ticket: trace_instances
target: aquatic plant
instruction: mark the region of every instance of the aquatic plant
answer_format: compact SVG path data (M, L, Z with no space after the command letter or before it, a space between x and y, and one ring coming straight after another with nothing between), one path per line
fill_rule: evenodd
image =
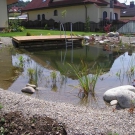
M51 78L53 82L56 82L57 76L57 72L56 71L52 71L50 74Z
M35 71L33 68L28 68L27 70L28 76L29 74L29 79L30 83L32 83L34 79L34 75Z
M24 60L25 61L22 55L20 55L18 59L19 61L19 66L22 68L24 64Z
M91 66L91 69L89 69L87 64L85 62L81 61L81 66L82 64L81 68L77 68L79 67L74 65L69 64L69 65L77 77L79 82L79 87L78 87L80 90L79 94L83 92L84 96L83 94L83 97L88 97L88 94L91 93L91 95L95 96L93 95L95 95L95 91L94 91L96 83L98 78L101 73L101 69L97 66L95 68L95 63L92 68ZM88 74L91 72L92 72L93 69L93 74Z
M121 69L116 72L116 76L117 76L120 82L120 84L123 84L124 76ZM123 75L123 76L122 77L122 75Z
M56 79L57 81L57 72L56 71L52 71L50 74L50 76L52 80L52 85L51 86L52 90L56 92L57 90Z
M134 80L135 70L135 65L134 60L135 62L135 57L133 56L131 56L131 58L129 62L128 61L128 66L126 71L126 75L129 83L133 82L131 81Z

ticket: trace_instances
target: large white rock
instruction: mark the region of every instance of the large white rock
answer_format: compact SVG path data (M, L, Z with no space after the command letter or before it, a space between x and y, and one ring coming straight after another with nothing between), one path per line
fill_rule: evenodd
M121 86L113 88L108 90L104 93L103 98L106 102L111 102L113 100L117 100L119 105L124 108L128 108L132 106L133 104L135 107L135 87L134 87L130 85L123 85L125 86Z
M29 86L27 87L25 87L20 91L32 94L35 93L35 89Z
M127 90L125 90L122 92L117 94L117 100L120 106L124 108L129 108L133 106L135 106L135 93L131 91Z

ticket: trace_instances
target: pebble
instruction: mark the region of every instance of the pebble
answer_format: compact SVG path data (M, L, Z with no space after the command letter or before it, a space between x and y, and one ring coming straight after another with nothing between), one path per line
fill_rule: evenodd
M133 123L135 122L135 118L134 115L129 117L129 114L128 109L115 110L113 113L113 107L107 107L107 106L103 109L98 108L98 109L87 108L83 106L75 106L71 104L65 103L53 102L49 101L41 100L24 95L11 92L12 91L7 91L0 89L0 102L3 106L3 107L0 112L8 112L12 110L13 111L22 111L23 114L27 117L34 115L47 116L56 120L61 123L65 123L66 127L66 132L67 130L68 135L76 135L74 134L83 135L90 135L95 132L95 135L99 134L109 134L108 131L110 131L114 132L114 128L117 134L121 135L125 135L130 134L134 132L135 134L135 129ZM103 119L98 119L101 118Z
M110 103L111 106L116 105L117 105L118 101L116 100L112 100Z

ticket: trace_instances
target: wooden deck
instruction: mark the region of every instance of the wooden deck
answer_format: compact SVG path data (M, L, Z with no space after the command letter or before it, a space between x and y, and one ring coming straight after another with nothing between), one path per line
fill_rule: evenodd
M36 47L62 47L62 46L64 47L66 45L65 40L68 42L72 41L73 39L73 44L74 46L79 45L83 44L82 43L83 38L81 37L72 36L72 39L71 36L66 36L66 40L64 35L60 36L56 35L52 35L50 36L23 36L13 37L12 39L14 47L21 47L25 48Z

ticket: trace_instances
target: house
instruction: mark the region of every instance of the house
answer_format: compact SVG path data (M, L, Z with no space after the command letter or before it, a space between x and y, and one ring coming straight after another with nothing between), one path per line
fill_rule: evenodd
M60 22L64 23L66 22L70 22L74 23L79 22L85 23L88 17L89 17L91 22L98 23L101 21L106 20L106 19L111 21L114 20L119 20L120 18L120 10L126 7L117 0L33 0L21 11L23 12L27 12L28 16L28 20L34 21L35 20L41 21L46 20L52 19L56 21L54 22ZM65 11L66 11L66 13L65 17L62 17L62 12Z
M133 0L132 2L131 0L130 5L124 5L127 7L125 9L121 9L120 18L121 20L127 22L131 20L135 20L134 16L135 18L135 5Z
M21 13L21 11L23 7L18 7L14 6L9 9L8 10L9 13Z
M6 27L8 27L8 14L7 11L8 13L7 9L7 5L9 5L13 3L18 2L18 0L0 0L0 18L1 16L0 23L0 29L2 29Z

